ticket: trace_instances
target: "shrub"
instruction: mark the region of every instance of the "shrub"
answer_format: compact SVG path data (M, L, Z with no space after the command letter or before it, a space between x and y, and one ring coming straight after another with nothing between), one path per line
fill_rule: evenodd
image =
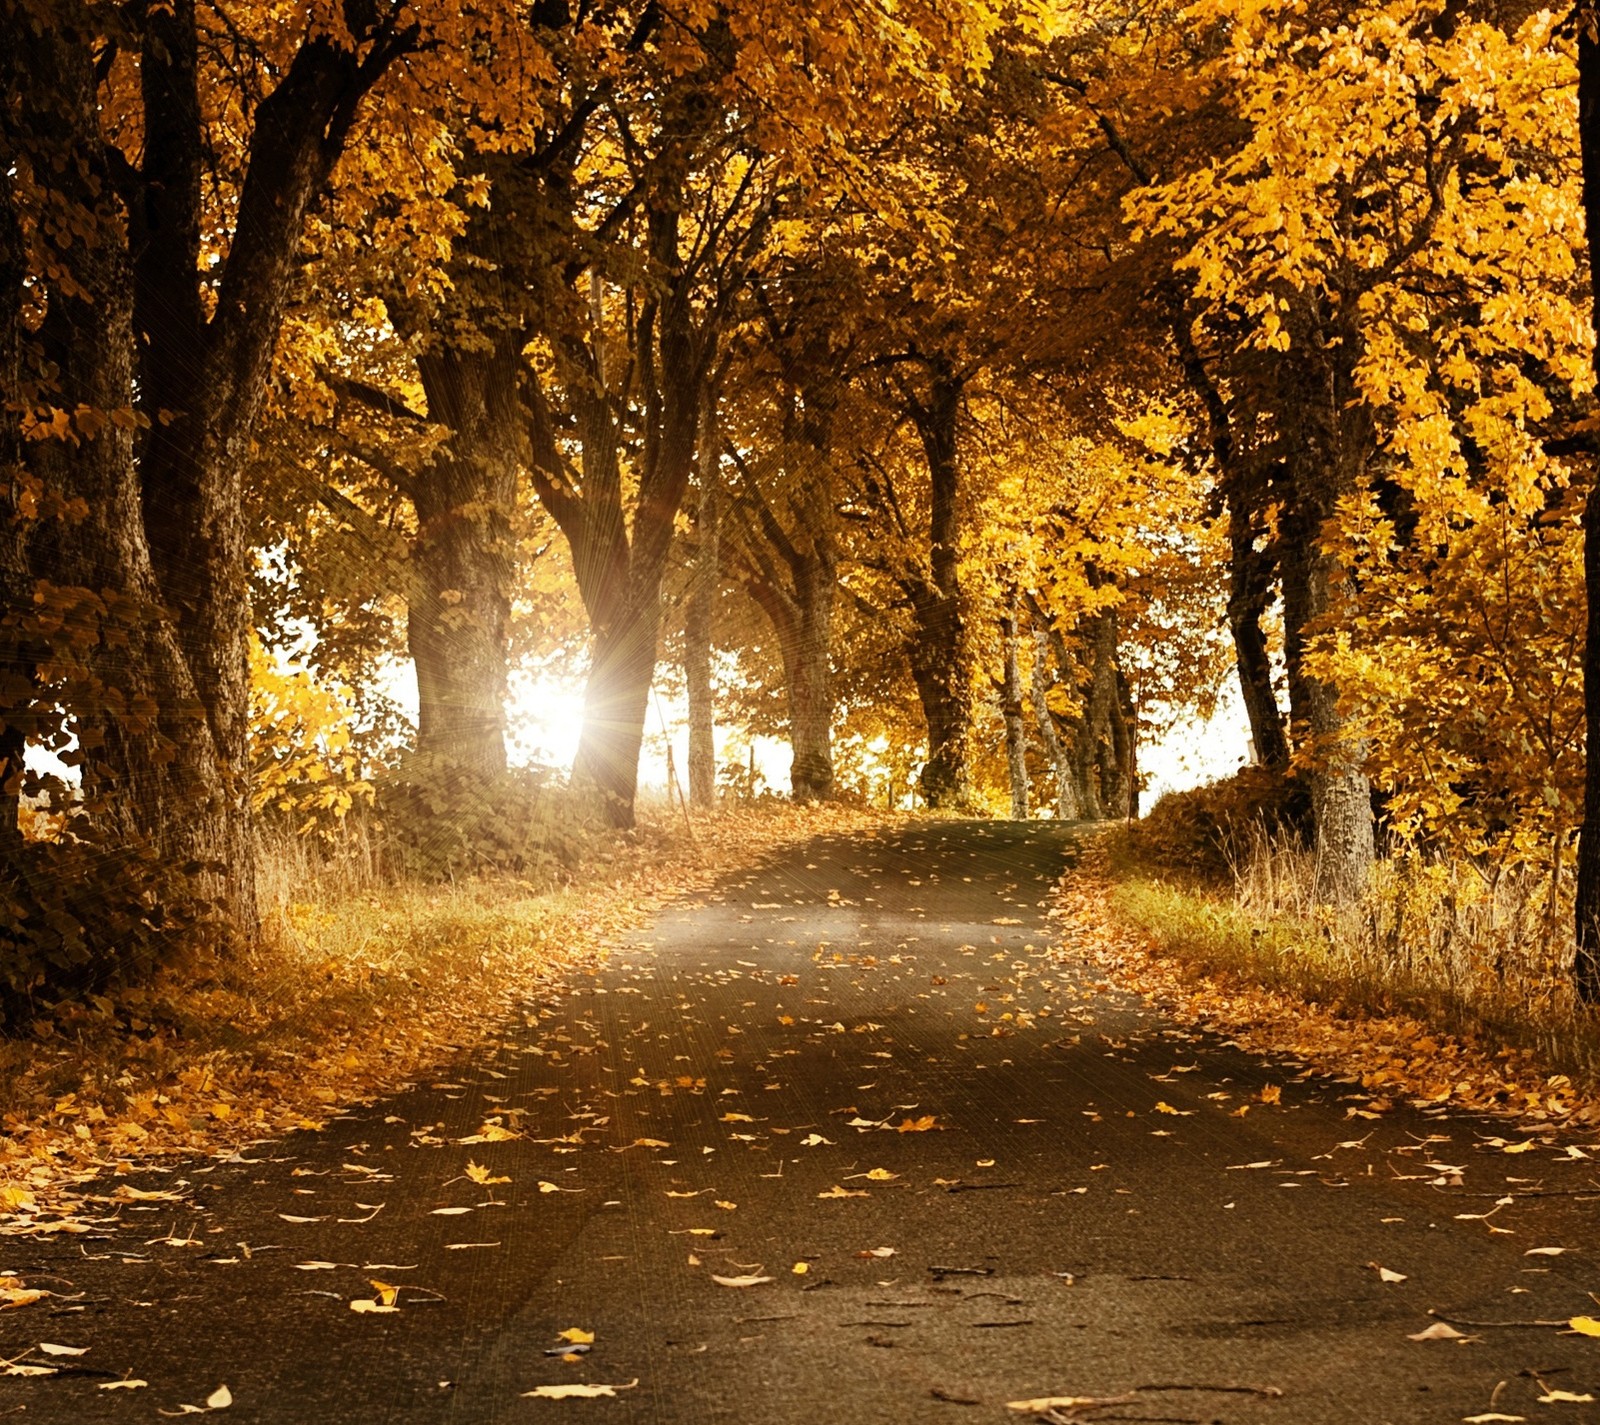
M511 876L538 887L565 883L598 840L601 831L567 789L553 784L547 773L525 768L490 775L410 756L395 770L381 775L375 784L374 826L389 874L401 878L438 881L491 873Z
M1206 879L1220 880L1235 875L1253 847L1261 842L1309 845L1312 827L1311 799L1300 778L1263 767L1247 767L1230 777L1192 790L1165 794L1131 831L1132 847L1141 859L1187 871Z

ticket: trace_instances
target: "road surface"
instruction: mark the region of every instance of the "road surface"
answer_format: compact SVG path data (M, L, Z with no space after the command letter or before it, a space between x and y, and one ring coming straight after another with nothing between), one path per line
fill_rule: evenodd
M0 1242L0 1266L60 1295L0 1316L4 1360L58 1366L56 1375L0 1376L0 1415L41 1422L140 1421L226 1397L230 1421L302 1422L952 1422L1043 1419L1425 1425L1466 1420L1600 1421L1600 1369L1600 1341L1537 1323L1596 1313L1596 1168L1581 1141L1503 1151L1526 1137L1504 1123L1402 1106L1378 1112L1364 1091L1182 1031L1072 958L1073 927L1046 918L1073 835L1048 825L926 821L875 836L816 840L668 909L593 975L578 974L490 1047L406 1093L228 1162L203 1162L130 1180L167 1198L131 1203L95 1238ZM577 1385L616 1391L564 1398L528 1392ZM1411 1339L1442 1321L1467 1339ZM1101 1401L1012 1411L1009 1401ZM88 1349L79 1356L41 1355L44 1342Z

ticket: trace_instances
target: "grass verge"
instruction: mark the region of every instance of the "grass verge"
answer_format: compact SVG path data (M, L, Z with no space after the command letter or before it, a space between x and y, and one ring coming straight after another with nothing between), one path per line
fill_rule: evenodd
M1115 981L1150 998L1184 1023L1224 1034L1250 1050L1284 1055L1357 1081L1372 1095L1371 1112L1399 1101L1460 1106L1519 1118L1530 1130L1558 1125L1600 1128L1600 1025L1564 991L1544 907L1526 888L1503 888L1464 904L1462 888L1441 872L1430 887L1403 882L1410 872L1394 869L1368 906L1341 921L1316 915L1280 888L1267 898L1248 875L1226 888L1149 865L1119 832L1096 838L1062 884L1059 913L1074 925L1074 939Z
M776 806L699 818L692 830L665 815L585 865L570 885L549 891L503 878L434 886L384 884L354 861L330 868L278 848L263 876L265 932L254 951L227 961L181 966L139 990L42 1013L29 1036L0 1043L0 1234L82 1230L95 1203L81 1191L89 1181L168 1158L221 1153L298 1128L318 1128L342 1106L375 1098L491 1038L538 997L556 992L564 980L600 971L611 939L642 922L669 898L810 835L877 828L884 817L845 808Z

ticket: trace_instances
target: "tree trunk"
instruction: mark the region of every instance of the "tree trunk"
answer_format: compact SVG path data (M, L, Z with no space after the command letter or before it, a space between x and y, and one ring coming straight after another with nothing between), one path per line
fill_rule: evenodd
M1007 612L1000 622L1003 651L1002 712L1004 721L1012 820L1027 820L1029 813L1029 794L1022 684L1019 654L1016 603L1014 595Z
M914 625L909 659L928 734L928 756L919 778L919 788L930 809L965 808L970 800L968 753L970 725L964 618L959 573L960 474L957 435L962 385L945 363L936 362L926 404L913 400L911 410L926 455L930 481L929 573L909 590Z
M1118 634L1116 610L1107 607L1092 617L1086 633L1088 673L1085 713L1080 729L1080 794L1094 817L1120 817L1130 814L1130 769L1131 739L1127 725L1125 695L1118 664Z
M1289 739L1294 749L1307 746L1311 738L1311 696L1304 667L1306 631L1313 617L1310 591L1311 561L1320 527L1314 512L1290 488L1282 504L1279 517L1279 564L1284 616L1284 650L1289 702Z
M789 692L791 743L792 747L791 794L796 802L829 800L835 790L831 738L834 704L831 663L831 623L836 574L829 561L813 557L797 571L797 616L792 645L783 649Z
M654 597L644 607L622 607L610 623L595 632L585 696L584 722L574 766L574 782L596 794L599 812L609 825L623 829L633 825L639 761L650 692L657 658L659 631L659 603Z
M1056 819L1065 821L1078 819L1080 814L1074 779L1070 747L1060 734L1055 717L1047 703L1050 684L1049 664L1053 642L1046 631L1036 630L1032 679L1032 696L1036 727L1054 770L1056 790Z
M688 769L691 802L697 807L711 808L716 802L715 715L711 670L713 647L713 611L719 570L721 509L720 468L721 455L717 430L717 393L710 385L702 395L698 460L699 479L698 546L685 613L684 671L687 688L689 728Z
M1250 730L1254 760L1262 766L1280 770L1288 767L1290 751L1281 710L1273 688L1271 660L1261 622L1271 601L1274 562L1270 554L1256 548L1258 536L1252 512L1236 490L1229 498L1230 568L1230 593L1227 610L1235 653L1235 666Z
M179 635L165 616L142 516L130 412L135 394L132 274L122 216L113 207L93 74L95 30L86 11L72 5L41 33L7 7L0 44L18 57L17 156L52 191L80 230L55 256L71 280L49 281L47 313L36 337L42 364L54 369L53 403L78 415L74 437L28 441L27 472L38 490L59 507L79 501L81 519L53 519L31 543L32 573L46 581L49 643L65 673L60 694L76 720L85 810L107 844L148 850L177 875L188 875L190 898L247 931L254 925L252 862L240 838L238 796L221 758Z
M1260 623L1271 600L1274 559L1270 551L1256 548L1262 532L1264 481L1242 459L1228 404L1194 342L1191 324L1182 299L1177 299L1171 312L1173 337L1186 374L1207 415L1213 459L1229 516L1230 570L1229 623L1236 654L1236 668L1251 734L1255 760L1264 767L1287 768L1290 752L1281 714L1272 686L1272 667Z
M1585 800L1579 839L1575 909L1576 953L1573 982L1580 1001L1590 1004L1600 1003L1600 487L1597 483L1587 495L1584 523L1584 565L1587 606L1586 641L1583 662L1586 735ZM1600 29L1600 20L1591 2L1578 8L1578 90L1583 202L1590 254L1589 270L1594 309L1600 313L1600 249L1595 236L1600 233ZM1600 351L1593 353L1596 372L1600 376Z
M519 414L516 398L521 340L517 331L495 333L491 351L469 346L422 353L417 362L431 420L451 428L447 443L409 485L418 526L412 549L407 630L419 686L417 754L431 767L494 775L506 770L505 709L508 628L515 563L512 523L517 489Z
M1288 462L1290 498L1284 502L1282 555L1287 629L1297 650L1331 613L1348 575L1323 542L1326 528L1335 515L1339 497L1357 486L1371 436L1349 372L1354 358L1348 339L1315 350L1308 338L1284 363L1283 407L1290 412ZM1367 750L1364 740L1352 735L1340 706L1337 686L1308 674L1297 651L1298 677L1293 680L1309 742L1309 779L1315 830L1316 868L1314 890L1318 902L1335 906L1354 905L1367 893L1376 854L1370 783L1364 771Z

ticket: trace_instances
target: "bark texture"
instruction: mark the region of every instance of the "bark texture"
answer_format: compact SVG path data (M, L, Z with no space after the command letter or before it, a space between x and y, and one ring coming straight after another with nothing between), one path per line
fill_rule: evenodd
M1212 458L1227 510L1230 548L1228 620L1235 651L1235 666L1250 729L1254 761L1274 769L1287 769L1291 752L1282 714L1273 688L1271 660L1261 624L1272 598L1277 556L1267 541L1266 519L1267 483L1254 452L1243 450L1228 403L1194 343L1188 315L1177 302L1171 327L1187 379L1206 412Z
M1356 904L1368 890L1376 853L1370 783L1364 771L1366 743L1349 729L1336 685L1305 672L1302 651L1307 634L1327 618L1338 603L1347 574L1323 538L1341 495L1357 487L1372 439L1350 375L1349 341L1321 346L1314 335L1301 338L1294 356L1283 363L1291 383L1282 400L1293 416L1286 448L1288 494L1280 516L1286 621L1292 636L1291 691L1307 737L1316 853L1315 894L1320 902L1337 906Z
M510 328L484 334L475 344L421 353L417 364L431 419L450 428L444 447L408 484L418 526L412 549L407 625L408 643L416 668L419 699L417 751L427 765L495 775L506 769L505 714L508 627L515 562L513 524L523 424L518 400L521 330Z
M1051 682L1050 667L1052 647L1049 635L1042 630L1036 630L1034 636L1034 655L1031 684L1031 694L1036 728L1053 769L1056 792L1055 816L1059 820L1077 820L1081 815L1069 742L1061 735L1049 704Z
M1023 820L1029 816L1029 785L1026 751L1026 740L1016 601L1014 595L1007 615L1000 621L1003 656L1003 672L1001 682L1002 713L1004 722L1012 819Z
M697 548L685 610L684 667L688 705L688 776L691 802L698 807L711 808L716 802L715 713L711 668L713 653L713 614L720 564L721 497L720 449L717 431L717 393L709 385L702 395L698 461Z
M591 661L585 692L585 719L573 772L574 784L590 793L603 820L619 828L633 825L639 753L661 626L661 591L675 520L689 488L694 463L701 391L716 351L712 334L694 325L691 297L693 283L678 254L679 214L658 209L649 215L650 247L661 288L640 313L636 337L636 379L646 388L644 423L631 525L625 512L620 455L624 398L598 343L566 347L574 368L582 473L571 480L542 391L530 386L534 481L538 495L570 543L579 590L592 626Z
M838 581L838 561L831 454L831 407L825 391L813 389L792 398L786 415L783 448L774 464L778 487L769 495L756 471L745 469L737 501L730 510L730 529L738 532L735 576L772 625L784 666L792 757L790 778L792 799L799 802L827 800L834 794L834 772L831 736L835 705L832 668L832 624Z
M930 382L925 396L917 397L907 387L902 390L925 453L930 482L930 509L927 565L905 582L913 623L909 660L928 734L928 757L919 778L919 790L930 808L963 808L969 803L969 686L963 603L959 572L959 547L961 502L958 425L963 385L946 362L930 362Z
M1574 982L1579 999L1588 1004L1600 1003L1600 487L1599 483L1588 492L1584 520L1584 564L1587 605L1586 641L1583 663L1586 739L1585 800L1579 839L1575 909L1576 951ZM1596 308L1600 312L1600 267L1596 251L1596 235L1600 233L1600 27L1600 18L1591 0L1578 7L1578 89L1583 201L1590 253L1590 277ZM1600 351L1594 354L1595 369L1600 375Z

